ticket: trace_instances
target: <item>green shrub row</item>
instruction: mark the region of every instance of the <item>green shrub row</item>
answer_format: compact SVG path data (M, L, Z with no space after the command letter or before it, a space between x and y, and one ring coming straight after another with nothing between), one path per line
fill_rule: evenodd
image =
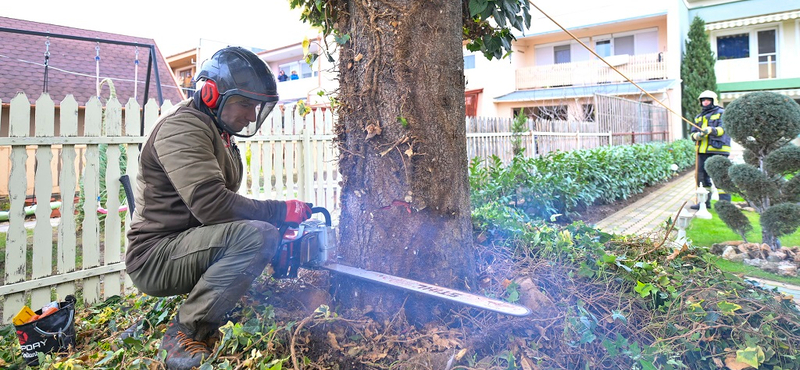
M471 204L477 209L488 203L498 202L518 208L530 216L549 219L562 214L567 220L590 205L611 203L642 192L645 187L667 180L673 175L672 164L677 165L679 172L695 163L693 143L688 140L680 140L670 143L652 143L604 147L566 152L559 151L537 158L515 157L510 164L505 165L495 156L485 162L476 158L470 163Z

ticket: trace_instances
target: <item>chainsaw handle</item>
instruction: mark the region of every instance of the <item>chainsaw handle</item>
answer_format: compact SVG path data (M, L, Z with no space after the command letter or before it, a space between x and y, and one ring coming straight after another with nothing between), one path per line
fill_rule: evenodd
M326 226L332 226L332 221L331 216L329 212L326 208L322 207L313 207L313 203L307 203L311 209L312 214L320 213L324 216L325 220ZM288 224L284 223L279 229L279 234L282 239L286 232L289 228Z
M326 226L332 226L332 221L331 216L329 212L326 208L322 207L313 207L311 208L312 214L319 213L320 213L324 216L325 220Z

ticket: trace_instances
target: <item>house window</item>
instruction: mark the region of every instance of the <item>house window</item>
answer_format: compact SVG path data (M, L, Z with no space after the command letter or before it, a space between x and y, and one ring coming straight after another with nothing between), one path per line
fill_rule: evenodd
M474 69L475 67L475 56L473 55L463 56L464 62L464 69Z
M607 40L597 41L595 45L595 50L599 56L603 57L607 57L611 55L611 39Z
M614 37L614 55L635 55L634 44L634 35L628 35L630 36L618 37Z
M776 30L771 30L757 31L758 51L759 79L765 79L776 78L777 57L776 48Z
M570 45L563 45L559 46L554 46L554 63L557 64L566 63L570 63Z
M595 122L595 112L594 105L592 104L584 104L582 105L583 113L582 120L588 122Z
M566 121L568 117L567 116L568 111L567 106L563 105L557 106L540 106L534 107L533 112L534 119L551 120L559 120Z
M722 36L717 37L717 54L718 60L748 58L750 54L749 49L749 34L745 33L746 34L741 34Z
M279 66L279 70L282 70L289 77L293 71L298 75L298 79L310 78L317 75L317 71L313 70L312 66L311 66L304 60L297 61L285 64Z

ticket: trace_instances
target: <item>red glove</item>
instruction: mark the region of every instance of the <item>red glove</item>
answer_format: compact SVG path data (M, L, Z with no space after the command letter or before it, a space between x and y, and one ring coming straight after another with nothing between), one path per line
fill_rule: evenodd
M311 217L312 213L311 209L308 203L303 202L298 200L289 200L285 201L286 207L286 212L285 216L284 223L293 226L298 226L302 222L306 220Z

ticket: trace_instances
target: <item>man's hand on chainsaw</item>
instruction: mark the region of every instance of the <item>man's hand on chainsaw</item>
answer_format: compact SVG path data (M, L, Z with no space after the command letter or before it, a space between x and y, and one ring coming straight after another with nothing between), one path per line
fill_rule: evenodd
M312 213L310 204L297 200L289 200L285 201L286 207L286 212L284 222L284 224L293 227L297 227L301 223L311 217Z

